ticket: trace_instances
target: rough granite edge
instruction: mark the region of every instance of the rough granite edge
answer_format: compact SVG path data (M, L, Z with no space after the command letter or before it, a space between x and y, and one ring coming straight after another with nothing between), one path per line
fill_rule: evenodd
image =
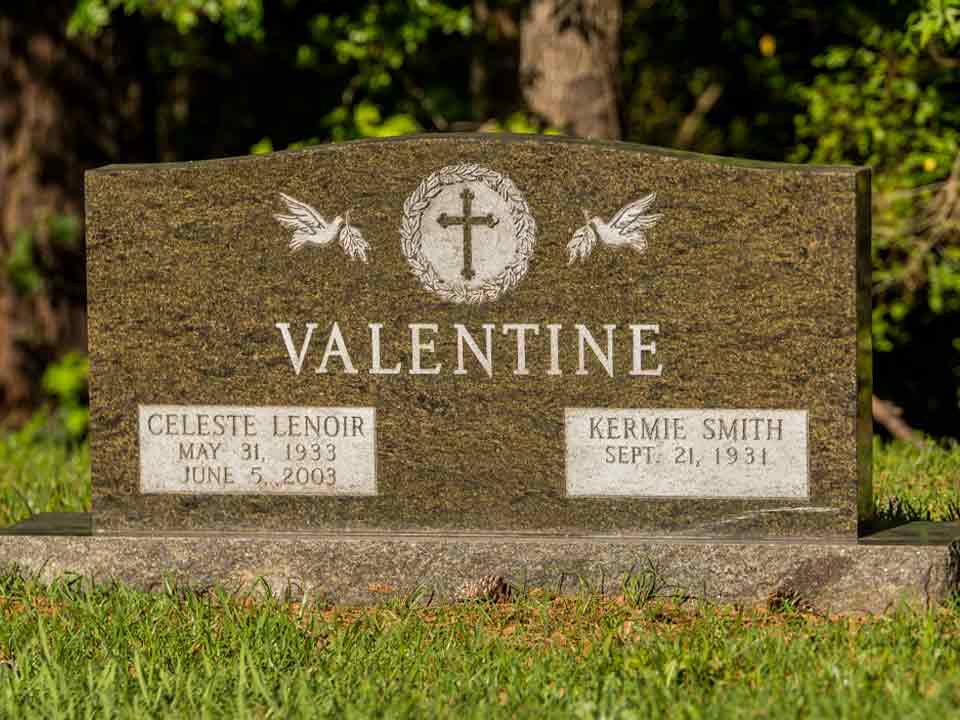
M451 140L496 143L534 143L584 145L613 150L624 150L680 160L693 160L731 166L763 170L792 171L805 174L848 174L854 176L865 174L869 177L870 170L867 166L788 163L700 153L622 141L602 140L572 137L509 133L422 133L381 138L365 138L335 143L327 143L291 150L284 150L261 154L161 163L115 163L87 170L84 175L148 169L168 169L194 167L205 164L213 164L263 161L264 158L279 157L295 158L334 148L351 147L365 145L384 145L424 141Z
M539 587L571 593L584 588L617 593L627 577L643 574L645 583L654 580L659 595L722 602L761 603L780 595L797 598L823 612L884 612L904 605L921 610L947 600L958 588L958 545L895 546L812 543L617 542L576 539L545 542L497 539L460 541L456 538L345 539L305 537L219 536L189 537L0 535L0 571L14 568L45 583L77 574L94 583L117 581L142 590L162 589L171 582L179 587L205 591L218 586L234 592L262 590L264 581L274 595L292 599L306 598L355 605L371 605L393 597L420 597L446 601L464 581L488 575L502 576L515 587Z

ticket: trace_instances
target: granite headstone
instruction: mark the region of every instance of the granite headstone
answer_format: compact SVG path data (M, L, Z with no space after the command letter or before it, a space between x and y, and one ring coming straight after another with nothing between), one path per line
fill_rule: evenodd
M853 540L872 506L870 475L869 171L863 168L791 166L694 155L623 144L521 136L449 135L355 142L252 157L161 165L108 166L86 175L93 506L96 532L260 531L407 532L490 535L647 536Z

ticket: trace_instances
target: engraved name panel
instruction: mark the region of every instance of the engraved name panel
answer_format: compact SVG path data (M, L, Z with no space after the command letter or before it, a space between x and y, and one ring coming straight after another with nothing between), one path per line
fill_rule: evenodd
M612 496L700 498L808 498L808 418L805 410L699 409L565 409L566 454L566 492L568 496Z
M370 407L266 407L139 405L140 491L146 493L376 496L375 408Z

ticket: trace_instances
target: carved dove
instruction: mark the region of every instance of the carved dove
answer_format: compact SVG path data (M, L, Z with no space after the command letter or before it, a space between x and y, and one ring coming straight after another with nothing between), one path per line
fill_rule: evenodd
M287 208L289 214L277 214L273 217L284 226L294 231L289 243L291 250L295 252L306 245L326 246L339 239L345 253L352 259L358 259L362 262L367 262L367 251L370 247L358 229L350 225L350 210L342 217L338 215L328 223L315 208L284 193L279 193Z
M618 211L608 223L596 216L591 218L587 212L583 211L587 224L576 230L572 240L568 243L569 259L568 264L573 264L576 260L588 257L598 242L615 247L627 246L640 253L645 252L647 245L645 231L655 226L663 215L646 213L656 199L656 193L649 194L627 205Z

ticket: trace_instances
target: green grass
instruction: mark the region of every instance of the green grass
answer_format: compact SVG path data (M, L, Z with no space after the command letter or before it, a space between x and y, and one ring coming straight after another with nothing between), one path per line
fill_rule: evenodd
M40 589L21 579L7 578L0 588L0 718L99 717L613 717L634 718L781 717L941 718L955 716L960 702L960 612L951 608L873 618L825 618L787 610L743 609L654 601L639 605L586 594L564 598L533 595L503 604L424 608L398 602L378 609L310 608L217 595L199 596L174 592L143 594L120 588L103 588L84 593L66 584Z
M42 413L37 413L22 429L0 435L0 528L25 519L38 512L89 510L91 493L89 447L87 443L72 443L66 440L61 430Z
M410 599L367 610L343 607L309 607L216 592L200 596L170 588L148 595L124 587L83 585L77 577L44 587L15 573L0 576L0 718L109 717L452 717L883 718L956 716L960 698L960 605L874 617L824 617L790 608L741 608L646 599L642 592L611 598L589 593L561 598L537 591L506 603L426 608ZM0 525L42 510L77 510L89 508L89 452L84 444L71 449L43 422L0 439ZM873 480L882 517L948 519L957 518L960 445L930 445L921 451L906 444L876 445Z
M939 444L929 442L922 450L903 442L884 444L876 440L873 449L873 469L874 493L879 515L895 519L960 520L960 442L950 441Z

